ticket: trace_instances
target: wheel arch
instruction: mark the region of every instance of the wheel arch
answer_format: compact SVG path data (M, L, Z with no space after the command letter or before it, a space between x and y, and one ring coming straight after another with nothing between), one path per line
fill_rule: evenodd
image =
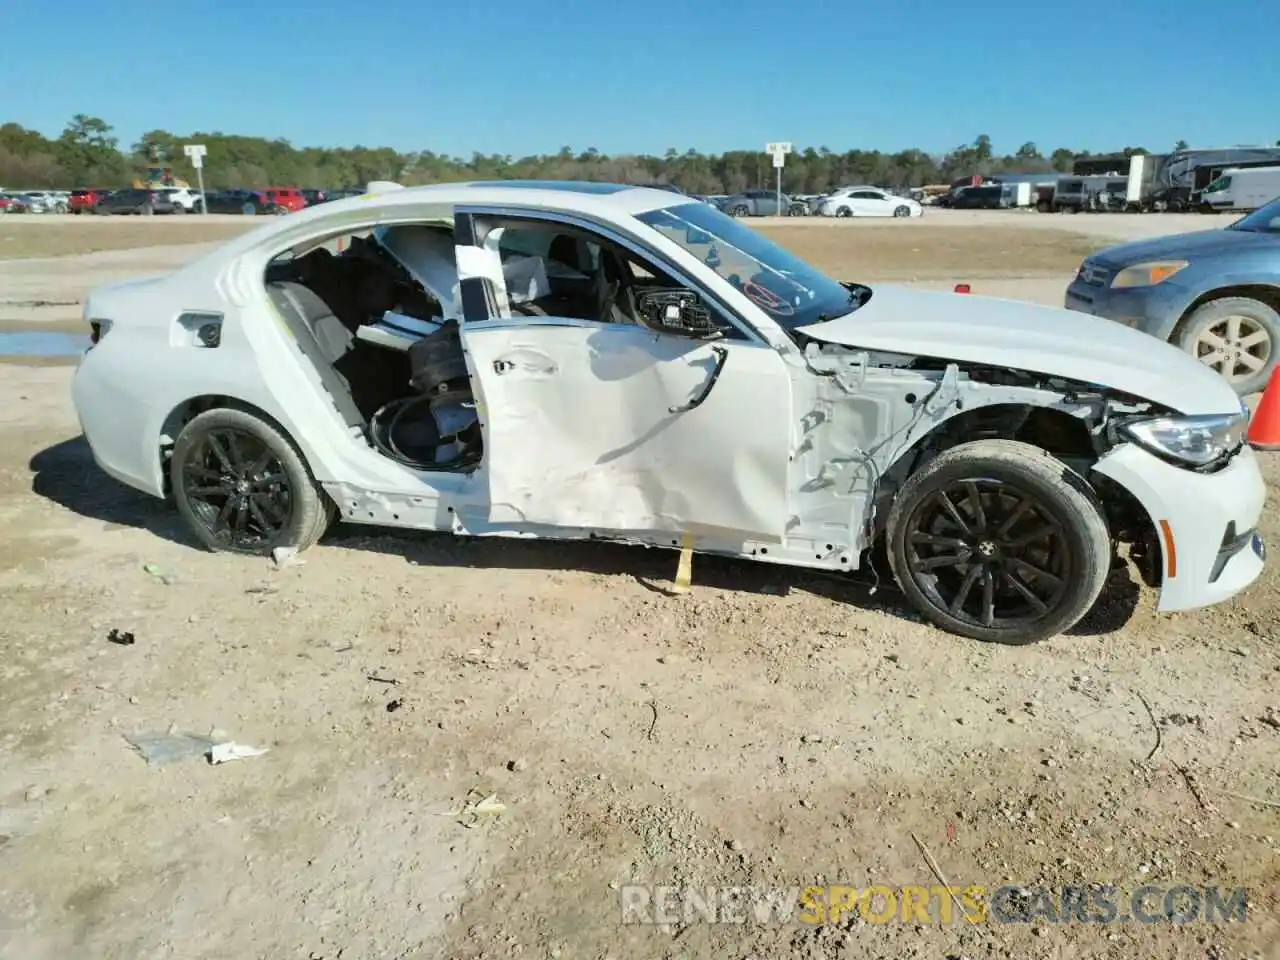
M1215 301L1229 298L1240 297L1258 300L1280 313L1280 283L1257 282L1228 285L1203 292L1190 302L1182 312L1170 331L1168 340L1175 341L1185 328L1191 317L1200 307Z
M156 453L164 486L165 497L169 497L172 493L168 464L174 443L188 423L201 414L216 409L235 409L259 418L279 432L294 446L307 469L312 469L305 447L299 443L292 430L276 416L256 405L232 396L220 394L203 394L190 397L175 406L161 422Z
M1058 408L1023 402L1002 401L958 411L919 437L886 468L877 495L873 541L882 548L889 504L903 483L930 460L951 447L974 440L991 439L1014 440L1036 446L1065 463L1087 482L1102 509L1114 541L1131 544L1131 555L1149 586L1158 587L1161 580L1162 545L1154 520L1137 496L1120 482L1093 470L1093 466L1106 454L1095 446L1088 421Z
M887 504L906 480L937 455L954 446L975 440L996 439L1014 440L1037 446L1071 466L1084 476L1098 457L1087 423L1083 419L1059 409L1026 402L1000 401L961 410L935 424L903 450L884 469L876 496L877 504L873 540L882 540L888 512Z

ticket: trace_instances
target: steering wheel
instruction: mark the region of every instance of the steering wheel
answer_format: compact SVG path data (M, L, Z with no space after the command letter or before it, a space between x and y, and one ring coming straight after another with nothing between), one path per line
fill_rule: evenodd
M793 304L783 299L753 279L742 283L740 288L743 294L754 303L766 311L778 316L793 316L796 311Z

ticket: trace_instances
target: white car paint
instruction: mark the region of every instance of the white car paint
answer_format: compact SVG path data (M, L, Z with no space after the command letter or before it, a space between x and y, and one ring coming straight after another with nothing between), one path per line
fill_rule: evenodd
M1241 403L1230 385L1212 369L1180 349L1113 321L1082 314L1078 320L1067 321L1059 309L1005 299L965 296L877 284L869 301L855 312L831 321L800 328L804 333L820 340L877 351L936 357L1033 371L1121 390L1184 413L1237 413Z
M923 206L913 199L892 194L878 188L867 186L844 187L825 198L817 210L821 216L893 217L899 209L905 208L911 218L923 216Z
M794 336L741 289L670 235L636 218L690 203L669 192L638 188L605 193L494 183L380 190L269 221L172 274L98 288L86 299L85 320L105 322L109 332L81 360L72 388L75 406L95 460L112 477L155 496L165 495L163 451L181 427L183 411L197 397L228 397L273 419L293 440L346 521L487 536L613 539L671 548L690 535L696 550L786 564L851 571L870 542L877 491L909 450L954 416L993 404L1020 404L1086 418L1112 403L1055 378L1096 384L1188 414L1222 413L1230 393L1211 372L1179 352L1113 324L1029 304L877 287L862 308L800 329L812 342ZM722 311L736 338L706 341L657 334L639 326L510 315L508 281L494 245L457 243L453 254L458 284L487 277L496 294L488 316L463 315L461 329L485 438L485 461L470 474L414 470L382 456L341 419L264 292L263 271L273 256L360 229L460 221L476 211L547 217L602 231L659 260ZM1161 543L1166 574L1160 609L1182 609L1227 598L1257 577L1261 563L1247 551L1230 560L1216 584L1205 575L1228 521L1245 531L1258 525L1263 487L1257 464L1247 450L1218 472L1201 474L1165 463L1131 442L1120 441L1096 466L1135 496L1154 523L1167 522L1177 541ZM453 275L437 261L418 272L454 304ZM964 364L1044 374L1012 385L983 377ZM222 340L216 349L201 347L195 330L210 315L222 317ZM942 361L920 370L906 366L917 355ZM722 378L710 377L722 356Z

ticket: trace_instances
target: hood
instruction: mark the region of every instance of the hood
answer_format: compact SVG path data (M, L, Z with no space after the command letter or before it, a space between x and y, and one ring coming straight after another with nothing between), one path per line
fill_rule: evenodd
M854 312L830 321L799 327L799 332L817 340L873 351L905 354L1022 370L1116 389L1186 414L1226 414L1239 412L1242 404L1232 388L1215 372L1175 347L1112 321L1081 313L1011 300L877 285L868 301Z
M1240 230L1216 229L1123 244L1104 249L1088 259L1117 267L1121 267L1152 260L1175 259L1189 259L1226 254L1275 240L1265 234Z

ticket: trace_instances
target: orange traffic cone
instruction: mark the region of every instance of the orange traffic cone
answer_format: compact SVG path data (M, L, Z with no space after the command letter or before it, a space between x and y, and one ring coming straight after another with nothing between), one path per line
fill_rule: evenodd
M1246 436L1247 443L1255 449L1262 451L1280 451L1280 366L1276 366L1272 373L1257 407L1250 420Z

